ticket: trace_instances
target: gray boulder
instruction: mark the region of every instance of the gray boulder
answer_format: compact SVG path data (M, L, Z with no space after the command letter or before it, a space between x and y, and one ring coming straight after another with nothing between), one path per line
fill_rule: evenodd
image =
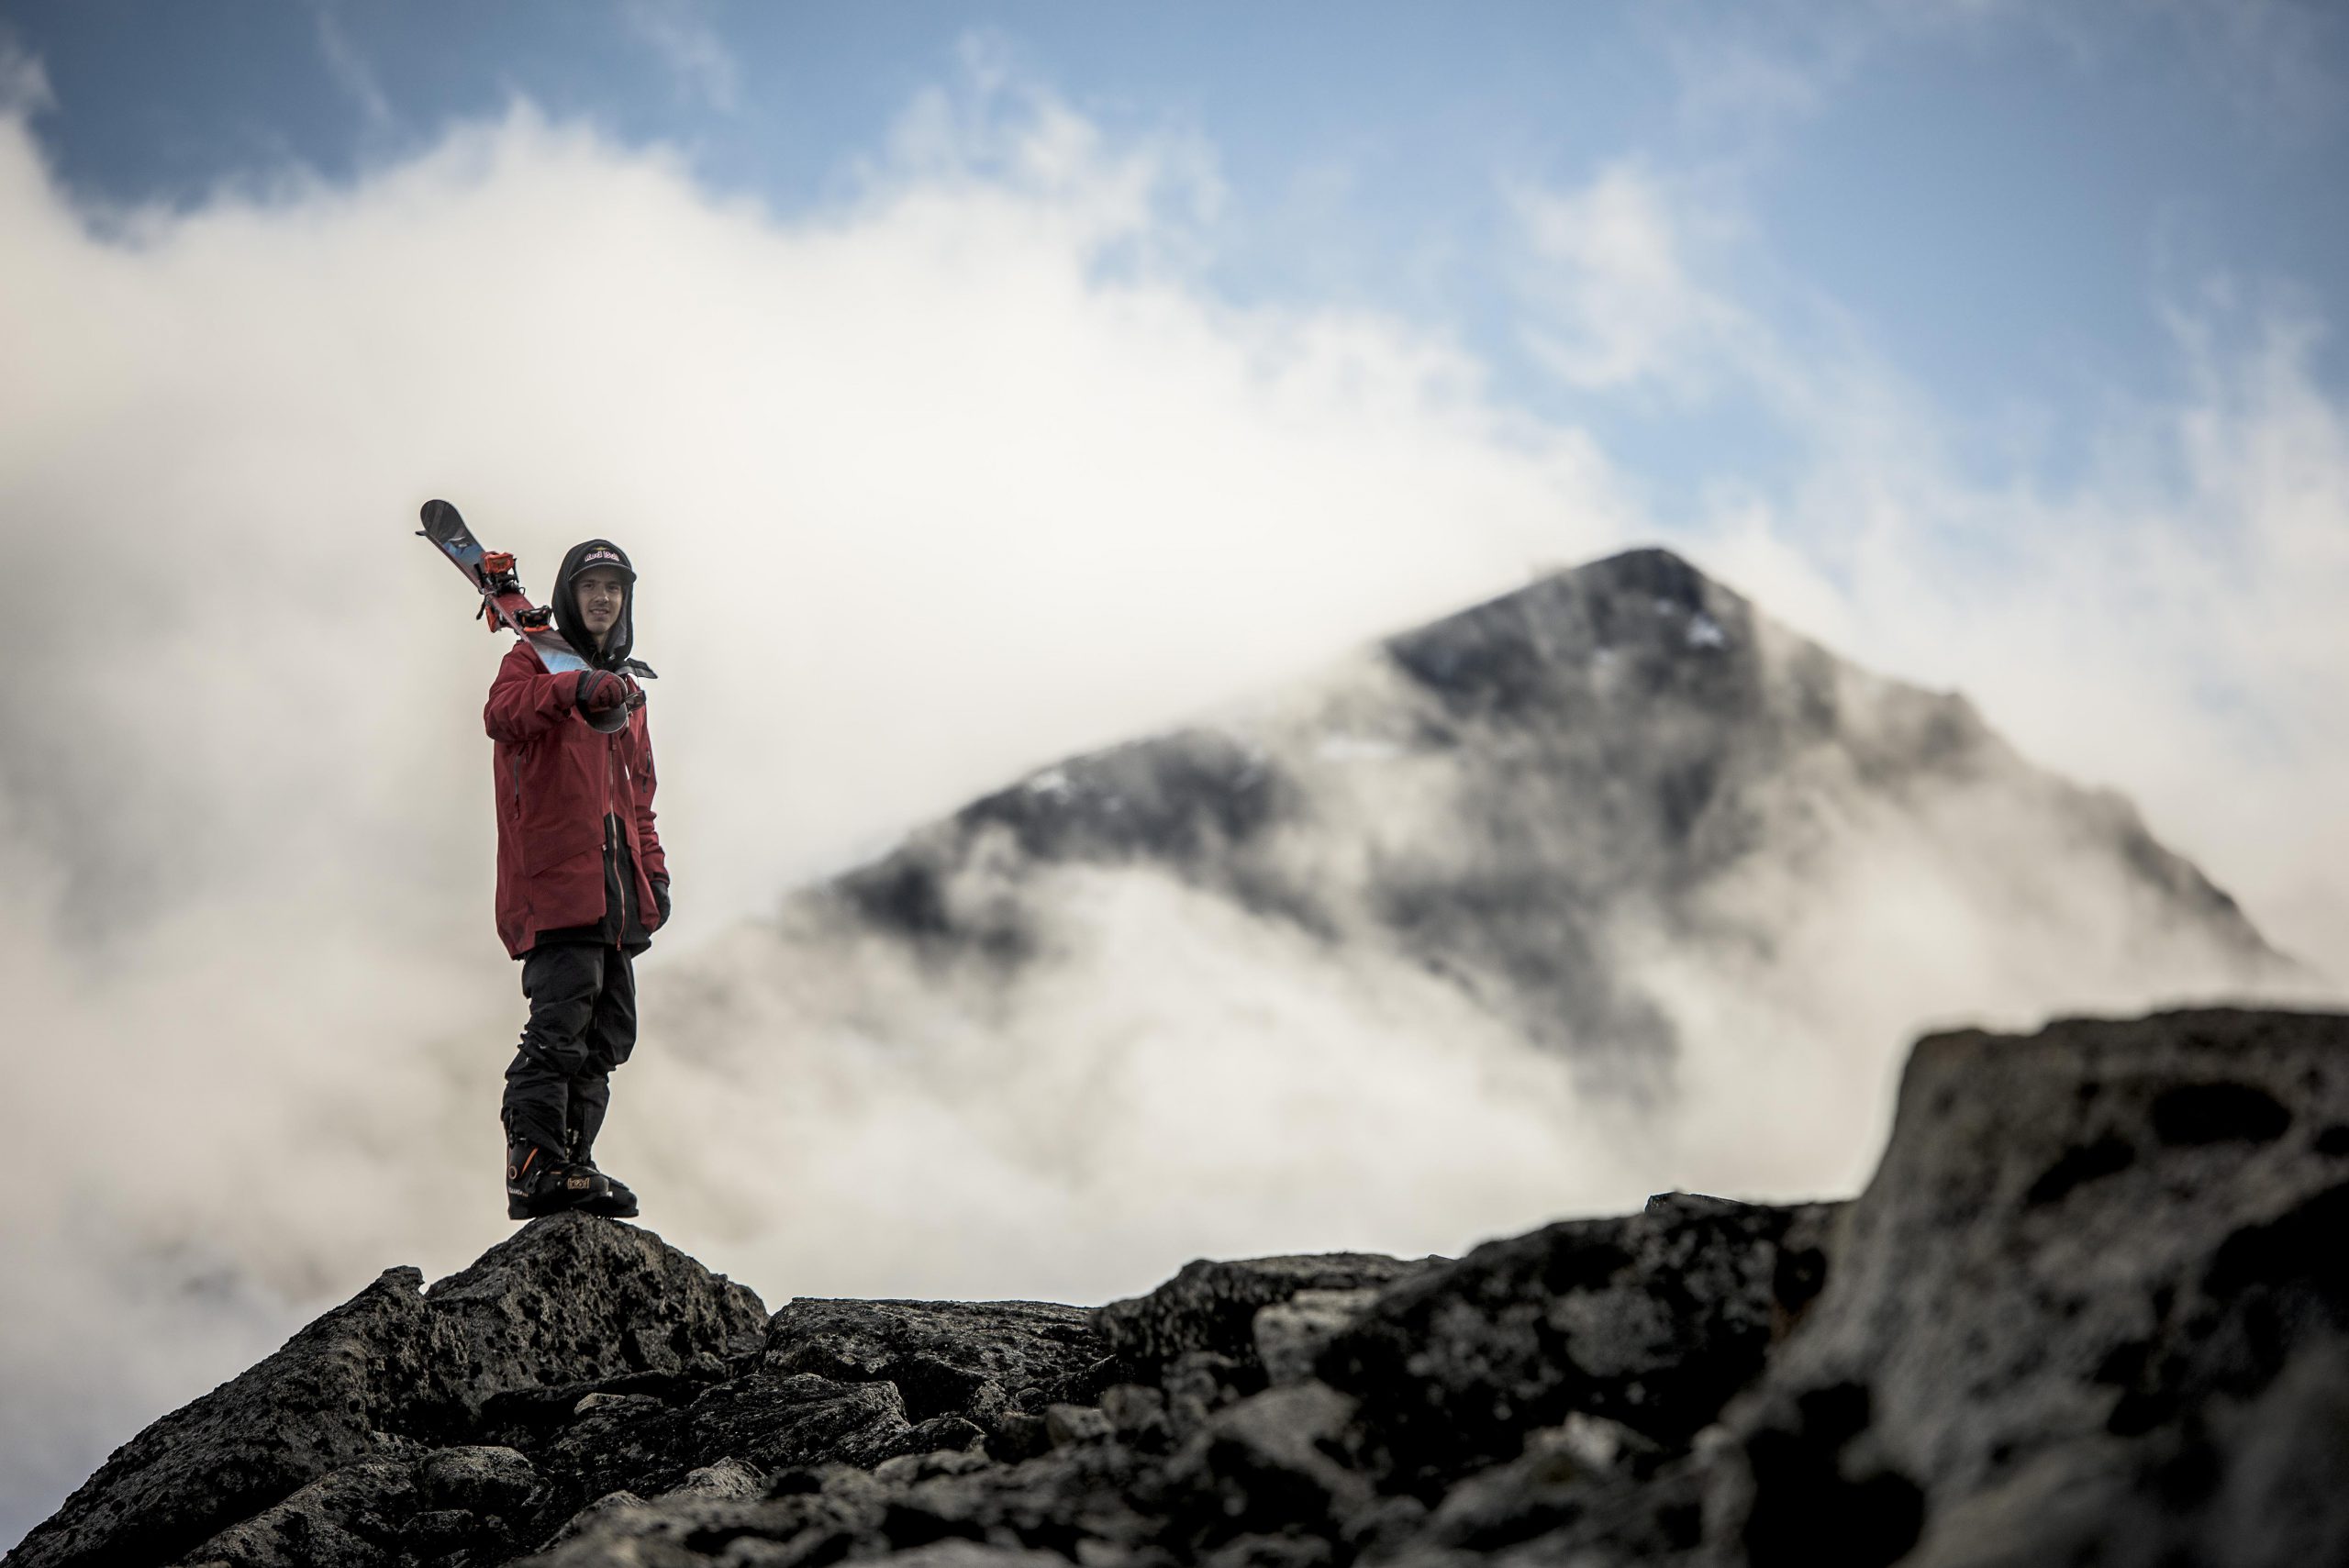
M1442 1259L1407 1261L1378 1254L1335 1253L1231 1261L1195 1260L1171 1280L1142 1296L1109 1303L1093 1315L1095 1328L1129 1373L1149 1376L1187 1351L1227 1356L1246 1366L1257 1367L1255 1324L1260 1311L1307 1292L1322 1293L1374 1289L1442 1264Z
M766 1366L783 1374L808 1373L842 1383L882 1382L895 1385L908 1419L918 1423L955 1417L1000 1440L1008 1413L1039 1416L1052 1404L1093 1404L1104 1387L1109 1351L1083 1308L1049 1303L870 1301L800 1298L774 1314L766 1335Z
M1874 1179L1845 1218L1831 1276L1809 1319L1729 1421L1737 1438L1712 1487L1710 1530L1717 1549L1763 1563L1818 1560L1817 1519L1842 1518L1840 1562L1939 1564L2057 1562L2093 1550L2100 1562L2306 1562L2349 1540L2349 1491L2326 1466L2349 1440L2349 1020L2337 1016L2217 1009L2053 1024L2029 1039L1967 1031L1926 1038L1908 1063L1890 1144Z
M1531 1430L1558 1424L1575 1412L1611 1418L1667 1446L1680 1449L1760 1372L1772 1345L1808 1304L1824 1273L1833 1205L1777 1208L1676 1193L1653 1198L1642 1213L1618 1219L1568 1221L1479 1247L1455 1264L1397 1282L1319 1355L1322 1379L1361 1398L1363 1418L1385 1449L1385 1462L1406 1489L1425 1494L1468 1471L1518 1456Z
M755 1351L766 1314L755 1295L634 1228L574 1214L532 1222L466 1270L420 1294L421 1275L412 1268L390 1269L354 1298L306 1327L264 1362L150 1427L120 1450L6 1558L9 1568L130 1568L171 1562L345 1467L413 1453L470 1429L497 1394L623 1373L681 1374L694 1358ZM304 1518L328 1521L344 1492L331 1489L303 1503Z

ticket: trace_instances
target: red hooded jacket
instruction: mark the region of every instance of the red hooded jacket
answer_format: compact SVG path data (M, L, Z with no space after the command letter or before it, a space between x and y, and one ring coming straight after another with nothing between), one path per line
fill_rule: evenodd
M644 706L638 706L623 727L607 735L595 731L574 707L578 672L550 673L529 642L518 639L492 683L483 718L493 741L497 794L496 928L510 955L519 959L545 933L606 925L617 934L635 919L648 934L662 922L650 884L668 877L651 806L656 780Z

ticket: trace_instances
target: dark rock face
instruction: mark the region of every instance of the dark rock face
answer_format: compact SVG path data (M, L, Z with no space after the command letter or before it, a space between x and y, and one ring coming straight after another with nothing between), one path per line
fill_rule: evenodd
M1115 1352L1134 1370L1153 1373L1185 1352L1209 1352L1245 1363L1256 1359L1255 1326L1263 1311L1308 1292L1357 1292L1375 1289L1443 1262L1438 1258L1413 1264L1375 1254L1330 1254L1224 1262L1201 1259L1186 1265L1174 1279L1144 1296L1109 1304L1096 1313L1094 1323Z
M539 1222L428 1294L396 1269L240 1378L160 1422L119 1452L6 1562L352 1568L820 1563L880 1557L918 1564L1464 1564L1471 1561L1768 1564L2277 1563L2344 1561L2349 1535L2349 1016L2209 1010L2053 1025L2033 1038L1942 1034L1916 1048L1882 1167L1855 1201L1777 1207L1672 1193L1623 1218L1564 1222L1442 1261L1340 1254L1194 1264L1150 1295L1090 1311L1040 1303L796 1302L766 1318L754 1297L630 1227L578 1217Z
M321 1476L377 1457L380 1433L397 1421L406 1391L430 1383L431 1337L417 1270L395 1267L347 1303L304 1328L277 1353L204 1397L162 1418L120 1449L6 1560L12 1566L168 1562L219 1530L278 1503Z
M6 1559L12 1568L86 1563L95 1568L174 1562L240 1520L251 1523L219 1551L223 1561L265 1561L264 1540L380 1539L373 1525L427 1497L469 1495L465 1486L418 1485L417 1464L445 1480L456 1461L428 1456L486 1424L501 1396L576 1400L606 1380L669 1382L722 1373L725 1355L755 1350L765 1316L757 1297L638 1229L573 1216L536 1222L424 1295L418 1272L398 1267L297 1334L270 1359L152 1426L124 1447Z
M1929 1037L1911 1056L1890 1146L1869 1188L1850 1208L1827 1292L1731 1423L1741 1447L1716 1490L1722 1522L1758 1561L1789 1560L1821 1507L1873 1519L1865 1561L1965 1562L2063 1560L2096 1542L2105 1562L2287 1562L2252 1541L2349 1540L2349 1493L2336 1485L2295 1496L2296 1477L2341 1447L2342 1376L2349 1339L2349 1162L2327 1130L2349 1122L2349 1022L2334 1016L2210 1010L2120 1022L2066 1021L2026 1040L1972 1032Z
M994 900L979 907L957 907L946 886L996 836L1008 840L1008 852L1031 863L1143 862L1176 867L1249 903L1310 921L1311 906L1256 865L1252 852L1264 833L1304 806L1295 786L1259 749L1211 730L1184 730L1068 761L1044 776L981 797L945 821L918 834L880 862L841 877L818 896L838 900L864 922L933 953L972 952L1005 965L1032 957L1036 946L1030 920L1016 900Z
M898 1389L910 1420L958 1418L996 1435L1007 1412L1038 1416L1052 1403L1092 1404L1100 1391L1105 1353L1083 1309L1055 1304L875 1302L800 1299L775 1314L768 1334L768 1363L782 1371L812 1373L835 1379L889 1383Z
M1676 1194L1653 1199L1643 1213L1624 1218L1566 1222L1475 1249L1456 1265L1391 1288L1318 1357L1320 1376L1364 1399L1362 1414L1397 1476L1423 1491L1520 1453L1528 1429L1549 1427L1575 1413L1606 1418L1664 1446L1682 1447L1759 1373L1776 1333L1808 1304L1824 1265L1821 1245L1834 1206L1776 1208Z

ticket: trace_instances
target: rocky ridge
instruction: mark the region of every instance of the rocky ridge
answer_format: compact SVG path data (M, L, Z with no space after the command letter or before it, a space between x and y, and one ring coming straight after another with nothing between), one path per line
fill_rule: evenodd
M9 1568L148 1565L808 1564L877 1558L927 1564L1757 1563L2302 1562L2349 1555L2349 1015L2211 1009L2053 1024L2032 1037L1943 1033L1916 1045L1878 1173L1850 1203L1769 1207L1672 1193L1625 1217L1565 1221L1442 1260L1343 1254L1194 1263L1148 1296L1093 1309L1033 1302L794 1301L778 1311L638 1228L576 1215L539 1221L427 1292L414 1269L393 1269L255 1367L133 1439L5 1560Z

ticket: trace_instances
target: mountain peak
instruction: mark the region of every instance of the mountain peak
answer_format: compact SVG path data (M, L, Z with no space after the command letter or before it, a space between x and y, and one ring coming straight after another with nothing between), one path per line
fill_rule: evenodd
M936 961L963 954L1006 975L1078 939L1055 935L1047 884L1055 867L1135 868L1174 876L1273 924L1439 974L1531 1042L1568 1057L1586 1084L1649 1096L1670 1092L1686 1027L1621 957L1627 938L1710 950L1714 973L1751 973L1753 954L1794 951L1803 927L1906 916L1834 906L1837 886L1913 894L1946 910L1995 969L2043 976L2025 1006L2187 984L2230 988L2282 964L2224 892L2152 837L2125 803L2040 773L2002 742L1965 698L1876 676L1778 625L1670 550L1642 547L1560 573L1386 639L1311 681L1237 712L1055 763L982 798L814 896ZM1750 890L1781 881L1813 893L1808 906L1756 905ZM2065 976L2044 963L2051 943L2099 955ZM1791 979L1807 993L1862 983L1832 969ZM1804 1011L1835 1016L1844 1005L1823 999Z
M1748 603L1667 550L1645 547L1549 575L1525 586L1387 639L1381 646L1389 658L1458 715L1533 717L1545 713L1571 722L1596 673L1605 675L1624 661L1641 692L1654 695L1669 687L1709 691L1720 705L1756 699L1754 616Z

